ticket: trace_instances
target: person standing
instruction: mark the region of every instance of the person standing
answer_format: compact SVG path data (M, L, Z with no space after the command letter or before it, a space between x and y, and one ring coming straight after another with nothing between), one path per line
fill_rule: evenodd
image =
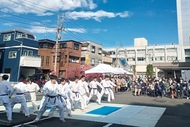
M11 104L12 108L13 111L13 109L15 104L19 103L21 104L21 108L23 111L26 117L30 117L29 109L28 109L25 95L24 94L28 92L27 85L24 83L22 82L24 81L23 78L20 78L19 81L19 83L14 86L13 89L13 93L17 93L16 94Z
M98 90L98 87L100 87L102 92L103 88L101 84L97 81L97 77L94 77L93 81L91 81L89 85L90 89L91 89L90 94L88 98L88 103L92 97L93 96L95 95L97 98L98 105L99 104L101 104L101 95Z
M40 86L39 88L38 84L35 83L30 79L27 80L27 84L29 95L29 101L31 101L33 107L34 113L37 113L38 111L38 106L36 102L36 93L40 90Z
M71 116L71 106L70 99L68 95L68 93L70 90L71 89L67 86L69 85L67 84L65 79L63 78L60 79L59 90L59 96L62 103L63 108L66 108L66 112L68 113L68 116ZM53 114L56 109L55 105L54 107L52 107L48 115L49 116L53 116Z
M6 110L7 117L8 121L8 123L11 123L12 119L12 114L11 103L10 98L12 94L13 90L11 86L10 82L7 81L9 77L8 75L3 75L2 78L2 82L0 84L0 104L3 104Z
M103 88L101 92L101 96L103 96L105 94L109 95L108 96L108 102L112 101L110 100L115 100L114 93L112 89L114 87L116 87L116 83L115 85L114 83L110 81L109 76L105 76L105 79L101 81L101 83L103 87Z
M89 93L88 84L85 80L85 76L84 75L82 76L81 77L79 81L80 85L79 92L82 98L81 103L81 108L82 110L86 108L87 107L88 97Z
M80 90L80 88L79 77L77 76L76 75L73 82L70 82L71 89L72 93L72 110L76 109L77 108L78 108L82 98L79 92Z
M55 107L59 109L60 121L65 122L64 115L64 109L61 101L59 95L59 85L58 85L56 80L57 78L58 77L54 75L50 75L50 77L49 75L50 81L46 82L46 83L43 88L44 99L45 99L42 104L42 106L37 115L34 121L35 122L39 121L43 114L47 109L47 107Z

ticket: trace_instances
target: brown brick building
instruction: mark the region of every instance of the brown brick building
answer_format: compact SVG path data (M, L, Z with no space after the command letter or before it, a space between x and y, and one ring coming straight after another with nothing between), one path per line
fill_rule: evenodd
M81 74L81 43L76 41L70 40L66 41L60 41L58 45L58 52L57 59L56 74L60 77L71 78L75 76L80 76ZM55 58L55 41L50 40L46 39L42 39L44 40L39 40L39 49L38 53L41 57L42 58L41 65L41 69L43 73L48 73L54 70Z

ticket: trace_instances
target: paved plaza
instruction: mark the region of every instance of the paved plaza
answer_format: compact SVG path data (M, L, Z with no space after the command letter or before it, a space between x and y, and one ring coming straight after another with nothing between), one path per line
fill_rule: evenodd
M134 96L129 92L121 92L115 94L117 100L110 103L106 103L106 97L104 97L101 105L99 105L95 102L93 97L92 100L85 111L78 109L72 112L72 117L68 117L66 114L66 123L59 123L58 114L56 110L53 118L45 117L41 119L43 120L36 123L30 123L36 117L33 114L30 119L22 121L20 123L15 120L15 127L18 126L18 127L25 123L25 127L29 126L42 127L47 125L51 125L57 127L64 125L74 126L79 127L86 126L99 127L103 127L126 126L124 127L132 126L137 127L135 126L146 127L155 127L153 126L160 127L164 126L171 127L175 127L181 126L185 127L190 125L190 120L189 122L190 114L190 100L185 99L171 99L167 97L159 98L161 97L155 98L147 96ZM116 110L104 114L104 108L106 108L106 111L110 109L115 108ZM13 112L19 112L20 105L16 105ZM37 98L40 100L41 96L40 93ZM29 101L28 106L31 107L31 103ZM48 111L44 115L46 116L50 110L46 110ZM3 106L0 106L0 109L3 110ZM25 116L22 114L15 114L18 115ZM40 103L40 101L37 102ZM100 110L100 112L97 111Z

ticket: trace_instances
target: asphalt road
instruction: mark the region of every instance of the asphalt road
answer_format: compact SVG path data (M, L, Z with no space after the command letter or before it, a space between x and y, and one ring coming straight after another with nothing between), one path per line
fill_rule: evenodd
M188 101L186 98L180 99L172 99L168 97L150 97L145 95L137 96L133 96L130 90L125 92L123 92L115 93L115 101L110 102L113 103L121 104L136 105L146 106L161 107L165 107L166 109L164 113L156 125L156 127L190 127L190 98ZM39 94L37 98L40 99L41 99L41 95ZM107 101L105 100L104 102L104 97L102 103L105 102ZM92 98L92 102L94 100L96 99Z
M163 98L157 97L158 98L141 95L143 96L133 96L131 92L129 91L127 92L125 92L115 93L115 101L110 102L112 103L123 104L133 105L150 106L161 107L165 107L166 109L164 113L156 125L156 127L189 127L190 125L190 100L185 99L187 98L181 99L173 99L166 97L161 97ZM65 122L70 126L74 126L73 122L74 123L78 123L74 125L77 127L84 127L84 125L87 125L96 127L100 126L98 125L103 123L98 123L86 121L74 120L67 120L71 122ZM37 100L40 100L42 96L43 95L39 94L37 96ZM102 103L107 102L103 100L105 99L105 97L104 96ZM52 119L52 122L51 122L53 125L53 121L56 121L56 119ZM92 98L92 101L96 99L94 98ZM119 126L117 125L111 125L114 126Z

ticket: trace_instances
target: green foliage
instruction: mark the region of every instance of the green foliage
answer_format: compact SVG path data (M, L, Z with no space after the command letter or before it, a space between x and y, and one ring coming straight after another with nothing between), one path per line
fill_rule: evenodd
M148 66L147 64L146 71L146 76L152 78L153 76L153 72L154 74L153 70L153 66L154 65L150 64Z

